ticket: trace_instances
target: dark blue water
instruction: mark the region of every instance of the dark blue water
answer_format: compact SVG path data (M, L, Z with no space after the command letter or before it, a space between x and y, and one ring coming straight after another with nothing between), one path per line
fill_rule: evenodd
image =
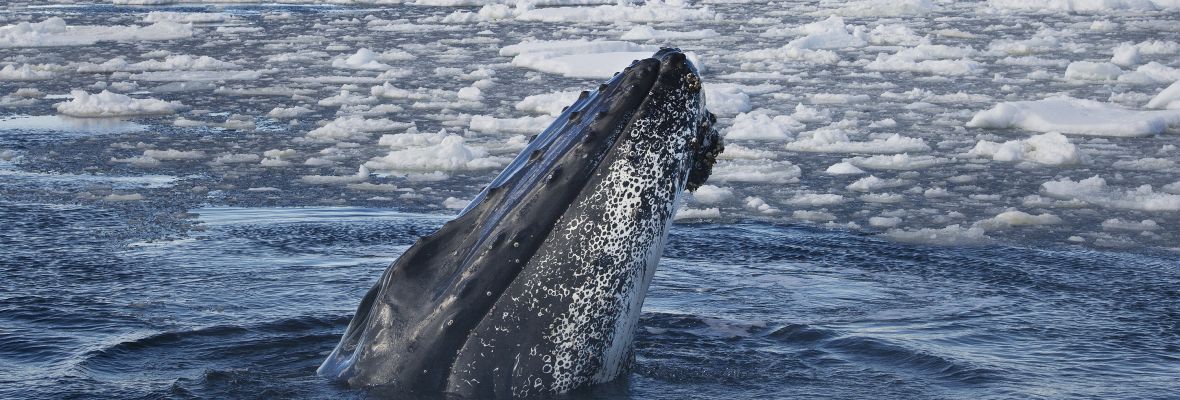
M668 399L693 398L1176 398L1180 366L1180 264L1175 254L1127 253L1072 249L914 247L841 232L749 222L729 225L676 225L644 309L634 369L620 381L577 393L570 397ZM3 201L0 214L0 398L172 398L381 397L340 387L316 376L313 371L336 343L360 297L398 252L445 221L443 216L354 208L195 208L195 229L177 240L129 243L118 238L135 224L124 210Z

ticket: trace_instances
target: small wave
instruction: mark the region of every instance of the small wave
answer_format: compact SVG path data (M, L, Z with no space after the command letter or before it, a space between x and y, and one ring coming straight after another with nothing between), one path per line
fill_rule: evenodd
M837 336L836 332L829 330L822 329L803 324L790 324L774 330L766 335L766 337L789 343L812 343L828 339Z
M350 320L350 316L301 316L299 317L266 322L249 326L219 325L190 330L162 332L131 340L123 341L85 354L78 366L83 370L94 373L132 373L156 368L160 364L171 364L179 368L189 360L207 359L211 354L224 353L237 353L241 355L263 354L275 349L286 348L297 348L305 344L311 347L339 334L339 330ZM176 362L167 363L169 359Z
M71 338L40 333L35 334L30 332L0 331L0 358L9 361L16 361L30 363L50 362L69 355L69 347L77 345L77 341Z
M749 322L716 317L708 317L684 314L660 313L645 313L641 318L641 324L647 333L658 336L683 336L725 338L738 338L752 336L765 329L765 324L758 322Z
M972 384L988 383L996 380L996 372L989 369L955 361L944 357L874 338L858 336L846 336L825 341L821 346L860 362L873 364L900 372L918 372L920 376L926 376Z

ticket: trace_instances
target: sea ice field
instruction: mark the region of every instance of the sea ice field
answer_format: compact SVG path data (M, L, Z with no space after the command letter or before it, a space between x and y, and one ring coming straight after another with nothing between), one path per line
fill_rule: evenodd
M680 47L701 70L708 105L727 144L707 184L684 198L641 317L635 364L624 378L562 398L830 398L935 399L1180 398L1180 44L1180 0L617 1L594 0L228 1L113 0L109 1L6 1L0 13L0 398L381 398L383 394L350 389L316 376L315 369L339 339L361 296L403 250L457 213L569 104L626 66L665 46Z

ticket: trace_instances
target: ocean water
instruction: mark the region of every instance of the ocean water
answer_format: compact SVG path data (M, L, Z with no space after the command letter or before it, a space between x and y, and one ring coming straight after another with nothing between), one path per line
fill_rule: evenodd
M498 173L498 166L545 124L546 113L520 105L527 96L595 88L603 78L565 76L500 52L519 43L560 40L619 40L637 27L695 33L676 39L627 39L638 46L676 45L696 55L722 133L730 136L709 193L691 196L682 207L698 216L677 221L647 299L638 332L636 362L624 378L560 398L1180 399L1180 154L1175 123L1158 133L1134 137L1068 134L1068 144L1050 150L1076 150L1076 160L1059 164L1005 161L969 154L979 143L1025 140L1042 131L965 126L978 113L1004 103L1068 96L1156 116L1180 111L1148 110L1143 105L1180 77L1180 10L1129 1L1086 10L1021 10L1004 1L732 2L713 0L630 10L631 21L598 21L585 9L545 21L475 6L250 4L134 6L69 2L0 2L0 29L61 17L68 26L145 27L158 17L193 22L191 36L168 40L132 39L52 47L0 34L0 66L34 70L0 74L0 398L383 398L389 395L349 389L316 376L314 370L333 348L362 296L389 263L417 239L443 224ZM163 115L74 118L57 109L75 90L183 103ZM848 146L819 151L803 146L836 130L856 144L902 135L927 146L914 152ZM813 61L776 51L808 35L832 13L844 16L840 27L806 41L814 45L847 39L857 31L873 42L812 48ZM446 132L464 138L460 157L430 148L382 144L382 136L404 139L418 133ZM1109 62L1125 44L1141 56L1102 79L1080 79L1066 72L1072 62ZM381 168L372 162L409 148L453 163L422 168ZM340 66L361 49L387 54L378 70ZM230 64L151 66L172 56L208 56ZM901 70L872 70L871 61L921 52ZM755 115L793 119L779 138L748 136L774 124ZM1046 182L1078 183L1095 176L1106 184L1072 192L1047 190ZM311 133L348 117L365 119L326 139ZM867 165L863 174L836 176L825 171L842 161ZM480 128L475 117L493 118L500 126ZM374 165L371 174L355 175L360 165Z
M787 224L744 222L729 224L677 224L641 315L635 365L621 380L572 394L568 398L879 398L883 399L1010 398L1176 398L1175 378L1180 375L1180 269L1173 254L1000 246L953 248L898 244L860 235ZM446 220L445 216L353 207L264 208L209 207L192 210L197 230L184 239L119 244L103 234L126 229L129 221L117 213L91 207L4 202L1 233L0 358L0 398L169 398L382 397L341 387L315 375L315 368L335 345L359 299L393 257Z

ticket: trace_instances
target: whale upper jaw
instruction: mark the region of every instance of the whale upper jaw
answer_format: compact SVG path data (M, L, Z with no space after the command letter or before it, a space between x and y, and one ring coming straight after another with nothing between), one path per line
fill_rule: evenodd
M655 200L673 211L679 191L704 181L721 142L712 126L713 116L706 111L697 70L678 49L664 49L647 59L636 62L592 92L586 92L544 131L454 219L430 236L423 237L390 266L364 298L338 346L317 370L319 374L360 387L383 386L397 391L440 392L448 390L448 383L462 379L451 376L456 358L477 329L545 243L550 242L556 225L569 219L575 204L586 204L586 195L600 186L610 167L649 158L651 148L664 148L666 195ZM670 220L671 215L663 210L655 218ZM635 217L653 216L637 211Z

